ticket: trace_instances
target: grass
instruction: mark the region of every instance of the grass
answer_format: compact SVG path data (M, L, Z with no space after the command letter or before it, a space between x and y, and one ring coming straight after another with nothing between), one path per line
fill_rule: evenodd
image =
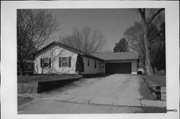
M24 104L33 100L33 98L31 97L26 97L18 96L18 106L20 106Z
M166 87L166 76L164 75L156 75L152 76L142 75L142 77L145 81L146 80L150 81L156 84L157 85L164 87Z

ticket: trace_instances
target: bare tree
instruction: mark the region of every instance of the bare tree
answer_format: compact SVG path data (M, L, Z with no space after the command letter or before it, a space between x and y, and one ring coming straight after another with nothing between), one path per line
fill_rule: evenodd
M145 50L145 59L146 59L145 61L147 73L149 75L153 75L153 71L152 66L150 60L150 55L149 46L149 42L147 34L148 34L148 29L151 24L156 17L165 9L161 8L163 9L158 9L151 15L148 14L147 9L143 8L142 9L138 9L139 12L142 20L143 28L144 28L143 31L143 35Z
M75 28L72 34L61 39L60 42L64 44L79 50L87 53L92 53L100 51L103 47L106 41L106 38L102 32L95 30L94 30L91 28L87 26L83 27L81 28L83 29L79 29Z
M57 29L57 23L49 11L45 10L19 9L17 11L17 46L18 62L18 66L20 70L20 72L21 76L24 72L23 66L26 60L33 57L33 56L36 52L49 38Z

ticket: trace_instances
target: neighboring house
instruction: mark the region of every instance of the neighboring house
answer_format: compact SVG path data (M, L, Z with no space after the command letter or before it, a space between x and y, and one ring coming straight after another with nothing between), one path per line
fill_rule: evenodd
M34 71L34 63L33 59L30 59L26 60L23 64L24 75L33 75ZM18 64L17 63L18 68L17 66L17 74L20 75L20 69Z
M138 54L134 52L115 53L111 53L91 54L87 54L85 53L70 47L57 42L53 42L48 45L40 50L36 55L34 61L34 73L37 74L49 74L53 73L62 74L76 74L76 70L75 72L76 66L77 56L80 55L82 56L84 64L84 72L81 73L84 74L88 74L109 73L122 73L137 74L137 68Z

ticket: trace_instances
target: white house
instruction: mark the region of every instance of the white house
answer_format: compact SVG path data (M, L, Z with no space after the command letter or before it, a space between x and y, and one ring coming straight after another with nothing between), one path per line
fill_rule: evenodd
M53 73L58 74L74 74L76 73L75 68L76 70L76 66L77 56L80 55L82 56L84 64L84 72L81 73L84 74L88 74L109 73L123 73L136 74L137 72L137 68L138 54L134 52L114 53L105 53L91 54L87 54L85 53L70 47L57 42L53 42L48 45L40 50L36 55L34 61L34 69L35 67L34 73L37 74L49 74Z

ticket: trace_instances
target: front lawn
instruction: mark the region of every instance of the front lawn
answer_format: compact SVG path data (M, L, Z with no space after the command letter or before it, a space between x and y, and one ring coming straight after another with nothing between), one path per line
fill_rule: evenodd
M152 76L142 75L142 78L145 80L153 82L153 83L162 87L166 87L166 76L164 75L156 75Z
M18 96L18 106L20 106L24 104L33 100L33 98L31 97L26 97Z

